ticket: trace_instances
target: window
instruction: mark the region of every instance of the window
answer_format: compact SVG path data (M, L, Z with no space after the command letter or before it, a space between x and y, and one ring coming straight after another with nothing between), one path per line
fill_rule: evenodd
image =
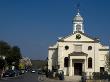
M69 60L68 57L65 57L64 60L64 67L68 67Z
M88 50L92 50L92 46L88 46Z
M75 52L81 52L82 50L82 45L75 45Z
M104 67L100 67L100 72L104 72L105 71Z
M90 58L92 57L88 58L88 68L92 68L92 58Z
M69 48L69 46L65 46L65 50L68 50Z
M77 31L81 31L81 25L76 25L76 29Z

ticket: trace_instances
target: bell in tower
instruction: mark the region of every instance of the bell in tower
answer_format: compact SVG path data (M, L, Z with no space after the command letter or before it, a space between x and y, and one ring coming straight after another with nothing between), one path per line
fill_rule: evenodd
M83 19L79 12L79 8L77 14L73 19L73 33L76 32L80 32L84 33L83 24Z

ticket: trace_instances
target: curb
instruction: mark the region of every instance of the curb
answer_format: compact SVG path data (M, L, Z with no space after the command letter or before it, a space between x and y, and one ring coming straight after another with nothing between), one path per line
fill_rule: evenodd
M22 76L24 75L18 75L20 76L8 77L4 77L0 79L0 80L4 80L17 78Z

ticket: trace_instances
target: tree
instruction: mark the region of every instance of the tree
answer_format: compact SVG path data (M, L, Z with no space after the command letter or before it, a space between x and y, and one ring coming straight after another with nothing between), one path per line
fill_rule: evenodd
M16 62L14 64L17 68L19 64L19 60L23 57L21 55L20 48L17 46L13 46L15 47L12 47L10 51L10 55L8 55L6 61L7 59L7 63L10 65L13 65L13 62Z
M10 66L13 64L17 67L18 67L19 63L19 59L21 59L22 58L20 48L17 46L15 46L11 47L8 43L4 41L0 41L0 57L3 56L5 56L7 58L5 59L9 67Z
M0 58L0 69L3 69L5 67L6 63L6 61L4 59Z
M25 65L22 63L19 64L19 69L25 69Z
M106 69L110 74L110 54L108 54L110 53L106 54Z
M7 42L3 41L0 41L0 56L8 56L10 52L11 47L10 46Z

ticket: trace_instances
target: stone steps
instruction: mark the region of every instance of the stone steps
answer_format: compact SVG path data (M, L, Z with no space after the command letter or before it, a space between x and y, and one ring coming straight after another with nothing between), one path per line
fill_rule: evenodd
M81 80L81 76L65 76L65 81L74 82L80 82Z

